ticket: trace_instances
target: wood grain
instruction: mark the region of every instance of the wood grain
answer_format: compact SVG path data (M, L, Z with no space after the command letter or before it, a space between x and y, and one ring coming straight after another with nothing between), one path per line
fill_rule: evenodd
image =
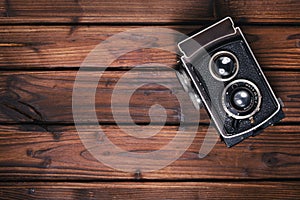
M87 55L91 51L99 44L113 35L134 28L142 28L140 27L112 26L4 26L0 28L0 68L5 69L45 69L58 67L61 68L70 68L79 67ZM249 26L243 26L242 28L254 52L263 68L268 69L300 69L300 65L298 61L300 54L300 36L299 38L300 31L298 27L293 27L277 26L273 27ZM137 47L137 50L126 54L120 57L110 64L110 67L126 68L130 68L136 65L150 62L155 63L161 63L171 67L176 65L176 55L169 52L153 48L151 49L142 49ZM161 27L155 26L153 30L160 28L170 28L186 34L198 30L201 26L165 26ZM155 32L164 36L160 41L161 44L166 46L173 42L175 47L177 43L173 36L167 35L160 30ZM154 47L156 45L157 35L152 38L143 38L144 42L152 42ZM118 48L119 44L112 44L112 48ZM136 40L134 35L128 40ZM118 51L112 49L112 53Z
M289 181L285 182L260 182L256 183L250 182L239 182L241 183L223 182L214 183L208 182L186 182L182 183L178 182L165 182L161 183L157 182L133 182L121 182L107 183L103 182L89 183L70 183L66 182L60 183L46 183L42 182L32 183L21 183L15 184L5 183L0 185L0 194L7 199L12 199L17 200L26 198L27 199L45 199L45 197L50 200L87 199L134 199L138 200L147 199L228 199L235 199L239 198L244 199L297 199L300 194L300 186L299 182L294 182Z
M169 0L162 2L157 0L149 2L145 2L136 0L132 1L122 1L122 3L115 1L98 1L82 0L78 1L68 0L57 1L53 2L44 0L37 1L7 0L1 0L0 5L0 19L2 24L23 23L71 23L75 24L81 22L92 23L170 23L201 22L209 20L213 20L225 16L234 16L237 21L251 23L255 22L272 23L299 23L300 19L299 10L299 1L295 0L268 0L264 1L256 0L251 1L243 0L219 0L213 1L201 0L175 1Z
M265 24L276 23L300 23L300 2L297 0L263 0L265 1L257 0L248 1L246 0L216 0L216 15L220 17L231 16L235 19L240 21L242 23L254 23L252 22Z
M0 121L5 123L10 122L16 123L23 122L31 122L44 123L48 122L57 123L73 123L72 106L72 92L76 74L76 71L55 71L29 72L2 72L0 83ZM112 105L118 116L122 117L122 121L117 121L123 123L127 121L126 108L129 108L130 115L135 123L148 123L152 120L149 117L149 108L155 104L161 104L166 110L167 116L166 123L179 123L182 116L178 99L176 96L178 90L183 92L174 72L167 70L163 71L148 69L150 70L130 71L109 71L105 72L99 82L96 94L95 104L96 112L100 123L115 123L111 108L112 93L116 91L116 82L120 92L113 98L116 102ZM286 117L283 122L299 122L300 117L299 104L300 85L299 87L300 76L300 72L265 72L275 92L283 101L285 105L284 110ZM82 96L88 95L88 91L93 87L97 87L97 84L92 84L95 77L99 75L93 72L84 72L84 78L78 88L86 88L87 90L82 92ZM87 105L90 105L89 100L83 99L76 105L81 108L79 112L83 114L89 111ZM200 116L200 122L208 123L209 119L204 109L201 109ZM164 114L160 112L153 114L152 122L160 122ZM131 95L130 101L126 103L124 98ZM84 120L83 118L82 122L87 122L91 119ZM190 102L190 108L194 109ZM123 79L123 83L119 81ZM140 84L145 85L140 87Z
M111 1L71 0L49 1L0 0L0 199L175 199L299 199L300 195L300 120L300 61L300 0L229 0L143 1L135 0ZM283 122L266 129L258 136L252 137L229 149L219 140L210 153L201 160L198 153L208 131L209 118L203 108L200 112L200 124L193 142L180 158L166 167L153 172L146 172L131 164L124 165L134 169L127 173L111 168L96 160L83 144L74 125L72 113L72 90L78 68L91 50L97 45L114 35L131 29L145 27L152 28L153 33L161 33L157 28L169 28L188 34L226 16L231 16L242 29L275 92L285 103L284 110L286 117ZM156 81L139 88L134 92L129 103L130 118L141 126L136 127L122 120L117 125L112 113L111 104L112 93L120 78L134 66L146 63L161 63L172 69L176 66L177 56L169 52L152 48L144 48L129 52L108 65L110 71L105 72L98 85L95 99L97 116L105 135L89 126L80 134L97 139L97 143L101 144L108 139L119 147L129 152L150 153L167 145L176 135L182 115L179 103L175 95L168 87L178 90L181 88L173 73L167 70L157 71L150 68L129 73L127 81L119 86L122 92L116 100L115 110L125 120L128 106L124 100L131 87L137 86L139 81ZM155 104L161 104L165 109L167 116L165 126L153 137L144 139L131 136L127 131L140 132L151 122L161 122L162 113L152 113L154 119L149 117L150 107ZM147 43L154 42L154 46L161 42L175 47L173 35L160 39L155 36L149 39L134 34L129 40ZM86 72L86 77L81 87L87 90L92 87L91 81L97 76L97 72ZM170 150L155 158L153 164L166 160L171 153L176 154ZM190 132L186 131L179 143L188 142ZM86 113L89 101L83 100L79 105ZM103 155L112 157L114 153L100 145L105 151ZM111 43L110 46L118 48L118 44ZM154 124L152 128L157 130L158 124ZM128 162L122 153L121 158Z
M131 172L122 172L106 166L96 160L82 144L74 126L68 126L20 125L2 126L0 128L0 176L2 181L9 180L19 181L24 180L112 180L121 179L125 180L150 179L168 180L203 179L255 179L300 178L300 159L299 150L300 134L298 126L275 126L267 128L264 132L259 135L246 140L232 148L228 148L219 140L211 152L202 159L198 158L198 153L208 130L206 126L200 126L193 143L178 160L166 167L157 171L145 172L139 169L134 170L136 165L127 164L126 166L133 168ZM102 130L105 134L105 138L111 141L119 147L129 152L148 153L160 149L171 141L178 130L178 126L164 126L161 131L153 137L146 139L132 137L124 131L135 130L133 126L115 126L101 125ZM81 134L97 134L93 128L87 127ZM188 133L181 137L183 142L190 137ZM167 154L156 159L163 160L168 158ZM102 151L107 146L100 147ZM106 152L106 156L111 155Z
M11 0L1 0L0 4L1 6L1 23L38 23L53 22L74 23L85 22L108 23L155 23L159 22L167 23L208 20L213 18L213 3L210 1L199 1L195 0L177 1L167 0L163 2L156 0L147 2L135 0L133 1L109 1L105 0L99 1L82 0L78 1L70 0L55 1L55 3L47 0L42 0L37 2L33 1Z

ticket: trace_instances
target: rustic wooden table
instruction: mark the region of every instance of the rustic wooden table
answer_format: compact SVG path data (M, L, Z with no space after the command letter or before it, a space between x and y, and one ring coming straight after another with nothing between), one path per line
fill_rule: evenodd
M142 1L134 0L114 1L62 0L58 1L0 0L0 176L0 199L7 199L160 199L235 199L239 198L272 199L300 199L300 84L300 0L188 0ZM197 154L209 121L202 109L199 130L193 143L179 159L161 170L150 172L127 173L108 167L94 159L85 148L81 142L75 128L72 113L72 89L76 74L85 57L96 45L114 34L136 27L164 27L173 29L187 34L229 14L243 30L276 94L284 101L286 118L278 124L265 130L262 134L248 139L229 150L220 140L206 158L200 160ZM143 49L126 54L111 64L97 86L102 90L101 97L96 96L96 108L99 121L105 132L116 143L128 151L132 148L146 152L158 149L172 138L177 129L180 120L179 105L168 89L153 85L142 87L131 97L130 112L135 122L146 125L149 121L148 111L154 100L164 106L168 115L166 124L161 133L163 140L158 136L152 140L127 138L114 121L110 105L111 96L114 86L126 71L138 64L159 62L171 67L176 66L176 57L168 52L151 49ZM147 74L136 73L130 78L148 78ZM117 108L120 113L127 107L120 101ZM162 81L167 79L170 74L163 72L159 77Z

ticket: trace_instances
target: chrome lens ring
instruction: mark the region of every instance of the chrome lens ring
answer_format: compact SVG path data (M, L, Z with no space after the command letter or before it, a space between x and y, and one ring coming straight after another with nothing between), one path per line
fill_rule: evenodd
M211 58L209 62L209 70L211 74L216 80L221 81L228 81L235 77L237 74L239 70L239 63L237 58L233 53L226 51L222 51L215 53Z
M259 111L262 97L260 92L258 88L255 84L248 80L243 79L239 79L234 81L230 83L225 87L223 92L222 95L222 104L223 108L228 115L236 119L244 119L252 117L255 113Z

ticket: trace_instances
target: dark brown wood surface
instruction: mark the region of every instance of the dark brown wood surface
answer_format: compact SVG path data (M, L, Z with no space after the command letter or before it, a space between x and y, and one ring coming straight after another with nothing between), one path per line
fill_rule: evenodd
M209 20L215 20L220 17L231 15L237 20L242 22L285 23L299 23L300 19L299 6L300 4L298 0L254 0L250 1L244 0L216 0L212 1L208 0L198 0L178 1L166 0L162 2L157 0L146 2L137 0L129 1L111 1L69 0L53 1L41 0L33 4L32 1L14 0L1 0L0 5L1 22L6 24L13 23L45 23L50 22L55 23L59 22L76 24L77 22L111 23L182 23L201 22Z
M29 199L44 199L44 198L56 200L83 199L135 199L139 200L146 199L210 199L263 199L298 199L300 194L299 186L299 182L287 182L283 183L273 182L242 182L238 183L226 182L211 183L203 182L174 182L170 183L150 182L151 183L138 182L134 184L130 182L98 183L70 183L66 182L60 183L49 183L40 182L36 183L20 183L15 185L10 183L0 184L1 195L18 200Z
M88 53L94 49L98 44L114 34L134 28L138 28L142 26L74 26L4 26L0 27L0 51L1 55L0 66L1 69L8 69L15 68L28 69L65 68L79 67ZM291 26L277 26L273 27L257 26L241 26L254 52L264 69L300 69L300 65L298 61L300 49L300 44L299 27ZM169 52L161 51L154 49L147 49L132 52L123 56L110 65L110 67L129 68L138 64L150 62L157 63L162 63L171 67L176 65L175 55ZM171 28L180 32L187 34L201 28L201 26L188 26L182 25L180 26L159 26L166 28Z
M16 180L20 181L25 180L97 180L106 179L113 180L117 179L134 180L140 179L153 180L183 180L190 179L194 180L213 179L245 180L248 179L265 179L300 178L300 158L299 151L300 135L297 126L274 126L267 129L260 135L246 140L233 148L227 149L223 142L219 141L207 157L200 159L198 153L207 132L207 126L200 126L193 143L183 155L176 161L170 165L160 170L152 172L146 172L136 169L137 173L121 172L106 166L95 159L83 145L78 135L74 126L44 125L7 125L5 126L0 126L0 135L1 139L0 152L0 175L2 180ZM130 136L123 131L133 129L133 127L124 125L119 127L114 125L103 125L102 128L108 139L118 146L130 152L140 151L145 153L158 150L163 146L168 144L178 130L178 126L167 126L163 128L161 132L151 139L140 139ZM95 129L87 129L83 134L95 133ZM182 141L190 137L187 133L186 138L182 136Z
M5 71L1 73L0 88L1 88L0 121L4 123L32 122L73 123L72 106L72 95L73 85L77 71L68 71L10 72ZM150 107L155 103L161 104L166 109L168 117L166 123L179 123L181 115L180 108L176 95L172 94L170 90L181 90L181 86L178 82L174 71L158 71L149 69L150 70L130 71L109 71L105 72L99 82L96 94L95 106L99 122L104 123L115 123L111 109L111 97L116 85L126 73L126 83L117 85L122 91L114 107L120 116L125 116L127 103L123 101L124 97L135 87L137 83L146 81L152 83L137 89L131 97L129 112L136 123L149 123L150 120L148 112ZM298 81L300 80L300 72L274 71L267 71L266 74L270 81L277 95L283 100L285 105L284 109L286 116L282 122L300 122L300 86ZM86 81L79 87L84 88L92 88L91 76L95 76L95 72L85 72L84 75ZM209 119L204 108L200 113L200 122L208 123ZM78 106L86 107L88 101L82 100ZM157 83L164 83L168 88Z
M238 199L300 199L300 76L300 1L296 0L238 0L138 1L105 1L69 0L52 1L0 0L0 199ZM248 139L232 148L227 148L220 140L206 158L200 159L198 153L207 131L210 121L204 109L200 111L199 129L192 144L180 158L165 168L152 172L144 172L138 169L134 172L123 172L109 167L96 160L83 145L75 128L72 113L72 90L77 71L88 54L98 44L113 35L134 28L169 28L188 34L210 24L225 16L231 16L242 29L276 94L283 100L286 117L282 122L265 130L259 135ZM140 80L152 80L165 83L169 88L180 89L180 84L174 80L176 76L172 70L177 64L177 58L174 54L156 49L143 49L128 53L109 65L98 85L96 99L97 117L107 137L115 144L129 151L151 152L159 149L170 141L176 133L181 116L179 103L169 89L156 84L149 84L136 90L130 101L130 113L133 121L143 126L150 122L149 109L154 103L159 103L166 109L167 122L161 131L150 140L131 137L123 131L136 128L121 121L118 126L113 117L110 104L112 92L116 84L125 73L129 73L127 84L119 86L125 93ZM171 70L157 72L150 68L142 72L127 72L134 67L146 63L163 63ZM124 116L126 105L122 96L117 103L116 110ZM87 81L94 74L90 72L86 77ZM90 88L91 84L87 82L82 87ZM94 133L88 128L84 134ZM88 103L83 100L82 107Z

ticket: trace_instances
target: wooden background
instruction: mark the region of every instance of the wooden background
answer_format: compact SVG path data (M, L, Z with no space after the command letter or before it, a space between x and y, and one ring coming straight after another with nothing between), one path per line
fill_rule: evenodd
M223 199L227 198L280 199L300 199L300 84L300 0L180 0L150 1L126 0L120 1L62 0L58 1L0 0L0 185L0 195L1 199L138 199ZM260 135L246 140L240 144L228 150L220 140L205 159L199 159L197 155L210 120L202 109L199 130L193 144L178 160L163 169L153 172L126 173L112 169L95 160L82 145L75 128L72 115L72 90L77 70L88 53L99 43L114 34L136 27L168 27L187 34L228 15L233 17L235 21L243 30L276 94L284 101L286 118L278 124L267 129ZM145 125L149 123L148 109L157 98L165 108L168 115L166 125L160 133L164 139L157 138L150 142L142 140L128 139L114 122L110 107L111 93L115 84L123 74L137 64L150 62L163 63L171 67L176 66L176 57L170 53L151 49L145 49L128 53L110 65L98 87L103 93L101 98L96 98L96 106L99 122L112 140L125 149L136 148L142 151L154 151L172 138L178 127L180 117L178 102L168 89L152 85L140 88L132 97L130 112L134 121ZM130 78L148 78L154 75L150 71L142 74L136 72ZM168 72L161 72L158 79L167 81L172 74ZM117 110L121 113L127 105L120 103ZM169 83L175 87L180 87L175 83Z

